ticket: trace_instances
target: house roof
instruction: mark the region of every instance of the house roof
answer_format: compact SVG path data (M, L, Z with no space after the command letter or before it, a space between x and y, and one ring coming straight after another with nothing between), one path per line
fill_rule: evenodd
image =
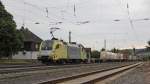
M22 39L26 42L43 42L41 41L43 40L28 29L23 27L19 30L22 32L24 39Z

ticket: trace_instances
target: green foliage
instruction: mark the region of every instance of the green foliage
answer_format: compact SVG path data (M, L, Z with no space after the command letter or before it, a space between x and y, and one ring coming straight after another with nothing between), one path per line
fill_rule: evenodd
M115 48L114 48L110 50L111 52L115 53L119 53L120 50Z
M13 21L13 16L5 10L5 9L1 2L0 3L0 57L5 56L5 57L9 57L16 53L20 50L22 43L22 35L16 28L16 24L14 20Z
M100 52L96 50L94 50L93 52L92 50L91 57L94 58L100 58Z
M132 49L122 49L124 50L120 50L119 52L127 55L132 55L132 51L133 53Z
M147 42L150 47L150 41Z
M102 48L101 51L105 51L105 48Z
M147 51L150 51L150 41L147 42L148 46L146 46Z

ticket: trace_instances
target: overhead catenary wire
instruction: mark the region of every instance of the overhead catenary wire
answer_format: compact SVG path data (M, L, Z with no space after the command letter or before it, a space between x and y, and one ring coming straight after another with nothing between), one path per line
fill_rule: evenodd
M24 10L25 13L23 13L26 16L26 14L31 13L32 15L35 15L35 13L32 11L27 10L27 7L29 7L29 6L36 9L39 10L40 12L45 13L45 8L42 7L40 7L36 5L35 4L29 3L27 1L24 0L24 1L19 1L20 3L23 3L23 8L24 8L23 10ZM53 17L51 17L50 20L56 21L55 22L59 20ZM41 13L36 13L36 15L37 17L41 17L41 15L39 15L39 14L41 14ZM18 7L16 7L18 9ZM39 16L37 16L38 14ZM15 0L18 1L18 0ZM29 12L27 13L27 12ZM34 16L34 17L36 17ZM26 8L25 7L26 7ZM23 17L24 18L24 17ZM44 17L43 17L44 18ZM52 21L51 22L52 22Z
M129 38L130 36L129 36L129 33L127 32L124 35L127 38L123 38L119 40L122 40L124 44L128 44L129 41ZM123 0L119 0L119 2L117 4L122 11L124 10L126 11L126 9L124 9L124 7L122 6L123 5ZM118 18L117 19L113 20L113 23L115 21L115 22L120 22L120 21L123 21L123 19L118 19ZM119 43L117 43L116 47L118 46L119 49ZM122 46L123 47L125 48L126 47L127 48L127 46ZM112 39L113 41L114 39ZM116 40L117 40L117 39ZM123 40L124 40L124 41ZM121 45L121 44L120 44ZM121 47L121 46L120 46Z
M59 23L57 22L61 21L61 17L56 16L56 14L52 14L52 12L50 13L52 17L49 17L48 11L49 13L48 8L50 7L47 7L46 10L47 15L49 18L50 19L54 20L53 24L54 22ZM42 10L45 8L41 7L37 6L38 5L34 5L30 3L25 2L27 3L26 4L35 8L43 12L46 12Z
M64 16L66 12L65 10L63 11L59 11L61 12L61 16L63 17L59 17L51 13L50 13L53 17L54 18L55 16L55 20L57 24L58 20L62 20L61 19L65 21L69 22L73 24L74 24L76 23L71 20L66 20L64 17ZM43 7L42 9L38 6L30 4L32 3L27 3L26 1L26 4L36 8L40 10L41 11L43 11ZM47 17L49 17L50 18L48 13L49 11L48 10L48 6L46 9ZM75 8L74 11L76 11ZM52 17L51 16L51 18L52 18Z
M49 17L49 12L47 7L46 10L46 16Z
M149 18L144 18L146 17L142 18L134 19L131 17L130 9L130 5L129 2L126 1L128 0L120 0L120 4L124 3L122 2L126 3L125 5L127 6L125 7L127 12L129 22L130 26L131 30L132 28L133 34L135 38L134 40L138 41L136 42L139 43L143 41L140 39L136 29L135 28L135 23L133 22L140 21L145 21L143 20L147 21L145 20L150 20ZM135 43L132 44L134 45ZM132 5L131 4L131 6L132 6ZM123 10L124 10L124 9L123 8ZM121 21L122 21L122 20L121 19ZM133 47L134 47L134 46L133 46Z
M25 29L26 21L25 23L26 19L26 13L25 9L26 11L25 0L23 0L24 11L25 11L23 19L22 27L24 27Z
M133 34L135 39L133 40L139 41L139 40L136 30L134 26L134 21L138 20L142 20L140 19L132 19L130 11L130 6L127 0L122 0L120 0L120 5L122 5L123 1L124 1L125 5L125 7L128 19L130 27L129 28L133 31L132 35ZM135 43L132 43L132 47L134 48L135 47ZM129 33L127 33L127 34L130 38ZM124 8L123 9L124 11ZM119 21L120 21L120 20L119 19ZM121 21L122 21L122 20L121 19ZM129 39L129 38L128 37L128 39Z
M66 9L62 11L64 12L60 11L61 13L61 17L55 14L52 13L54 12L48 13L51 11L48 11L48 8L52 8L48 6L47 8L46 6L46 10L47 14L46 16L50 18L48 19L53 23L57 22L56 23L56 24L60 22L62 23L62 19L64 23L65 22L70 23L76 25L86 24L90 22L91 21L85 20L84 20L77 18L75 20L75 18L71 16L70 17L71 13L69 13L67 9ZM24 1L23 2L27 7L27 5L37 9L38 10L42 12L45 12L45 8L43 7L41 7L32 3L31 3ZM74 3L74 15L72 16L76 16L76 7ZM67 18L64 18L65 15L67 15ZM51 18L49 15L49 14L52 16ZM33 11L29 12L32 13L32 12ZM53 21L54 22L51 21L52 19ZM70 7L68 4L67 5ZM34 13L33 15L35 15ZM68 18L70 19L67 19Z
M36 5L26 2L25 1L26 5L27 5L37 9L42 12L45 13L45 8L44 7L40 7ZM48 17L51 19L55 21L56 21L60 20L55 16L57 15L53 15L53 17ZM49 12L47 7L46 10L47 16L46 17L50 16L49 15L48 16ZM52 13L51 14L52 16Z
M139 39L134 26L133 21L131 17L129 8L130 8L128 1L126 5L127 10L128 18L131 28L133 31L133 33L135 37L136 41L139 41ZM135 46L136 45L133 45L133 49Z

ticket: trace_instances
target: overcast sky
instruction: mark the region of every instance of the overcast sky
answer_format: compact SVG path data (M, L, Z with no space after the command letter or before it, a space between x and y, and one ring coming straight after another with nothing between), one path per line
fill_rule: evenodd
M147 41L150 40L150 21L141 20L139 19L150 18L150 0L1 0L5 6L8 11L9 12L14 16L14 20L15 20L17 24L17 25L18 30L23 23L24 23L26 27L41 38L45 40L51 38L50 34L49 33L51 27L57 27L61 28L61 29L55 32L54 35L59 38L64 39L62 40L68 41L68 32L72 30L72 41L75 41L84 45L84 46L99 50L104 46L104 39L106 39L107 43L107 49L110 49L115 47L118 48L128 48L137 47L135 48L143 47L145 46ZM130 16L133 21L133 25L134 27L132 28L129 22L127 8L127 3L129 4L129 8ZM59 24L55 25L56 22L62 22L62 24ZM90 23L80 24L80 22L88 22ZM121 20L119 21L113 21L117 19ZM47 14L46 9L48 12L48 16L47 18ZM75 6L75 13L74 10L74 4ZM34 24L38 22L39 24Z

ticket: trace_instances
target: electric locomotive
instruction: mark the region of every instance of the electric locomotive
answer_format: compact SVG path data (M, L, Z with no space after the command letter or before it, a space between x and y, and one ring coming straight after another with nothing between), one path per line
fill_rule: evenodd
M68 43L61 40L55 39L57 38L53 38L50 40L46 40L41 43L39 53L38 60L42 62L43 63L62 63L60 64L69 63L79 63L83 62L86 63L87 61L87 54L83 45L74 43Z

